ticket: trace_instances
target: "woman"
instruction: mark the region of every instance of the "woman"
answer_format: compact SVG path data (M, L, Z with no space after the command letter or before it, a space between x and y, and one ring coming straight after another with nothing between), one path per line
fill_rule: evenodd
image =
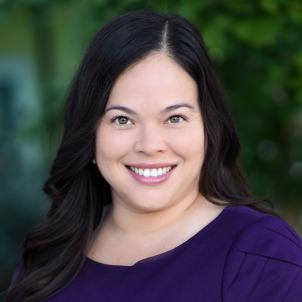
M225 104L223 92L211 64L199 33L189 22L180 16L149 11L135 11L115 18L103 27L92 40L67 95L63 135L50 175L43 189L50 196L52 203L46 219L27 236L23 243L23 252L5 302L20 301L91 301L265 301L302 301L302 241L292 227L271 210L262 207L249 191L238 162L239 144L234 125Z

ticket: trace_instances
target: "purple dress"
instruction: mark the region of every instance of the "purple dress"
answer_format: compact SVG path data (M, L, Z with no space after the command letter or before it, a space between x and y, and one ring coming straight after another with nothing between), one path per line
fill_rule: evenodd
M175 248L164 253L141 260L131 266L115 265L100 263L88 258L79 274L64 288L46 302L64 302L68 301L79 302L117 302L121 301L142 302L156 301L193 302L302 302L302 240L291 226L283 220L277 217L257 211L247 206L240 205L226 207L213 221L189 239Z

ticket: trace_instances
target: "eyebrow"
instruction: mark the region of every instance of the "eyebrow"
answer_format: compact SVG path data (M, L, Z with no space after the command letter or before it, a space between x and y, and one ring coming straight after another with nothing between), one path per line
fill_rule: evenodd
M175 104L171 105L160 111L160 113L164 113L172 111L182 107L185 107L190 109L194 111L195 110L194 106L190 105L186 103L178 103L180 104ZM135 111L127 107L120 105L114 105L116 106L112 106L106 109L105 112L106 113L111 110L120 110L126 112L126 113L134 115L138 115L139 114Z

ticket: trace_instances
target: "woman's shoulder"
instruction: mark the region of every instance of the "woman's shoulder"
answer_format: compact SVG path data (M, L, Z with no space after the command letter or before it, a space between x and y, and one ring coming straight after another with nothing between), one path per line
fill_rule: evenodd
M245 295L252 294L254 301L261 301L267 297L272 299L268 301L278 301L282 298L286 299L283 301L292 301L291 298L298 293L302 298L302 240L300 236L290 224L280 217L263 213L251 208L245 207L235 207L230 210L237 215L237 219L249 218L249 223L245 224L244 226L233 240L225 261L224 270L224 284L223 288L226 296L232 298L236 295L240 295L240 301L245 299Z
M255 209L245 206L237 206L235 207L230 207L228 212L232 212L235 214L232 218L235 220L242 220L242 223L238 222L236 223L240 225L239 231L234 238L232 246L233 249L239 249L248 253L256 253L269 256L278 255L277 253L281 251L280 249L284 248L289 252L298 252L298 256L301 256L302 244L302 239L295 229L285 220L281 217L266 213L261 212ZM271 246L271 250L267 248ZM285 253L281 254L285 256Z

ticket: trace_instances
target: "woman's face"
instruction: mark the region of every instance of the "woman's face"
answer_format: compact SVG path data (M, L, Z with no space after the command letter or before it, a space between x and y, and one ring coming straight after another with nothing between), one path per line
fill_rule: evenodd
M99 170L103 176L111 186L114 205L120 205L134 211L149 212L160 210L174 205L198 194L198 184L204 156L204 133L202 119L198 103L198 89L195 82L186 71L165 54L156 53L148 56L129 68L119 76L113 87L109 97L105 112L98 126L96 136L96 159ZM167 167L174 166L172 170L166 174L160 175L156 174L166 172L166 169L137 169L135 173L125 166L137 167L152 164ZM118 105L126 109L116 108Z

